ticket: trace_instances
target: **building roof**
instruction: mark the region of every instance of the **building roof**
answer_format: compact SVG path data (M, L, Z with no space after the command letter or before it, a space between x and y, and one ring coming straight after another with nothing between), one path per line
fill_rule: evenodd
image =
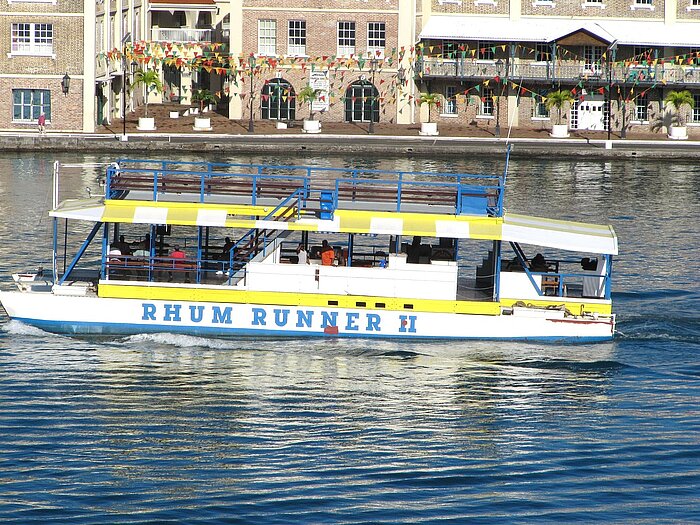
M162 4L179 6L188 5L215 5L215 0L150 0L149 4L164 5Z
M215 0L149 0L149 9L152 11L189 11L193 10L202 11L213 11L217 9Z
M666 24L662 21L632 20L596 20L566 19L551 17L524 17L518 20L512 20L506 17L433 15L420 33L420 39L471 40L486 40L500 42L552 42L580 30L588 32L609 43L616 41L621 45L633 45L695 47L700 47L700 32L696 21Z

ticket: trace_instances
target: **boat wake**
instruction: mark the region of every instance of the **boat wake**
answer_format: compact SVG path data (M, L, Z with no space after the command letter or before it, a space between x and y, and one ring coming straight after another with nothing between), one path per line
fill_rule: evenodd
M21 322L16 320L11 320L2 325L2 331L14 335L19 335L43 337L50 336L63 338L63 336L45 331L41 329Z
M151 343L182 348L203 348L219 350L224 350L233 349L240 350L240 341L229 339L220 339L194 336L170 333L154 333L150 334L140 334L126 337L120 341L126 345L142 345Z

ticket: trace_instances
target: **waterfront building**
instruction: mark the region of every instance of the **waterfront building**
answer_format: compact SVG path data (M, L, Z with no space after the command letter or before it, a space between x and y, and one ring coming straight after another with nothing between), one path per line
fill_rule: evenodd
M94 98L92 86L94 75L94 65L91 70L87 65L94 64L94 16L95 2L76 0L3 0L0 12L0 32L2 36L3 48L0 59L0 130L38 130L38 120L43 112L48 130L54 129L88 131L93 130L86 116L87 106L92 104Z
M555 89L571 90L574 99L564 121L570 129L592 130L623 135L629 130L650 131L669 127L672 115L662 102L672 90L690 90L696 108L682 107L683 119L690 127L700 125L700 0L432 0L430 15L420 33L417 81L421 90L441 93L445 101L440 118L468 126L492 128L496 132L507 126L550 129L557 116L546 107L544 96Z
M196 90L206 89L216 96L218 111L236 120L274 120L284 126L312 115L320 121L359 123L371 130L374 123L414 124L428 119L428 107L419 105L420 93L439 94L437 122L491 130L496 136L509 126L549 130L558 120L557 110L546 107L545 96L556 88L573 92L573 101L563 109L563 122L570 128L625 136L626 131L668 130L673 116L664 102L670 91L689 90L695 105L680 110L691 136L700 134L700 0L386 0L372 3L365 0L59 0L0 0L5 6L0 14L7 50L2 56L0 130L36 129L39 116L44 113L50 130L93 132L99 125L111 123L145 102L179 104L189 108ZM163 93L147 93L143 87L130 88L137 69L155 68L164 84ZM299 95L307 85L319 91L312 103Z

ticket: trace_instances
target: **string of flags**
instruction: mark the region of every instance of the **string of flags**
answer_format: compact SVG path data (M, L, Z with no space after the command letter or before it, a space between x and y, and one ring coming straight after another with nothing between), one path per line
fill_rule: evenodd
M362 97L366 102L376 100L382 103L395 103L398 98L398 86L406 82L392 71L398 66L408 65L406 78L422 78L424 74L421 62L424 58L451 60L457 58L476 60L488 55L493 56L498 48L505 52L508 44L470 48L466 45L418 44L409 48L393 48L376 57L324 55L320 56L287 57L231 55L226 43L173 43L142 41L127 45L123 50L116 49L98 54L97 61L114 62L135 62L141 67L167 67L200 71L225 77L227 87L214 94L219 98L223 95L246 97L241 89L231 90L230 85L239 88L257 77L268 77L271 72L283 69L299 69L303 72L328 71L330 81L329 104L350 99L354 102L358 98L340 93L347 74L359 72L381 73L384 68L390 68L393 74L390 80L380 76L371 96ZM625 80L624 85L634 84L629 92L616 81L593 90L603 95L615 87L617 96L629 102L645 95L657 86L656 82L642 90L634 88L641 82L653 81L649 69L665 64L692 65L700 64L700 50L663 58L652 57L652 51L646 51L633 57L609 62L612 67L623 66L630 68L630 77ZM501 86L500 97L508 86L519 98L528 96L540 103L545 101L546 93L532 90L523 84L496 75L454 94L454 102L468 104L497 98L494 87ZM270 85L272 79L268 78L263 83L267 87L260 96L264 100L280 96L285 102L296 95L290 84L278 83ZM548 61L552 56L539 48L515 43L514 49L521 57L539 53L538 57ZM582 58L569 49L558 48L557 62ZM588 79L584 77L570 90L575 97L582 98ZM604 51L592 69L599 69L597 64L609 63ZM420 97L405 95L408 102L419 103ZM643 67L635 72L636 65Z

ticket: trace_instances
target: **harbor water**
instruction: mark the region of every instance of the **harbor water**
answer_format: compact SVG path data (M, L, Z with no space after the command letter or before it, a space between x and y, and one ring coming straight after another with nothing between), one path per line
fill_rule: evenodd
M507 211L613 225L621 242L613 267L613 298L619 332L613 343L572 345L498 342L408 342L329 339L210 339L167 334L101 339L52 335L7 319L0 310L0 523L58 524L233 523L248 524L333 523L520 523L531 522L700 523L700 165L681 162L552 160L511 161L506 197ZM24 154L0 156L0 287L11 288L10 272L50 264L51 226L49 218L53 156ZM346 158L277 158L283 163L413 170L501 172L504 160L455 157L449 160ZM83 196L100 193L97 168L73 169L63 182L62 195ZM111 158L59 156L62 162L105 162ZM271 159L247 157L192 159L260 163Z

